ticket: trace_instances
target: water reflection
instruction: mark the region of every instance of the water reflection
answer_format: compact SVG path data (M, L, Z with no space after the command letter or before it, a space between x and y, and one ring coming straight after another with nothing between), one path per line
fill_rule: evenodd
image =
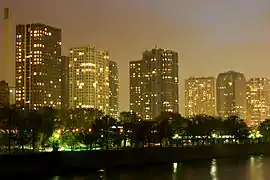
M211 163L210 169L210 173L212 178L212 180L218 180L217 175L217 168L216 159L213 159Z
M244 159L213 159L210 161L199 161L180 163L175 163L168 165L146 166L142 166L131 168L113 169L107 170L109 169L100 170L94 173L90 173L85 176L77 176L57 177L51 178L48 180L82 180L86 179L119 180L153 180L151 179L160 180L226 180L230 179L237 180L266 180L270 179L270 171L268 170L270 167L270 158L261 156L254 156Z
M178 164L177 163L173 163L173 173L176 173L177 171Z
M264 172L263 174L263 171L262 156L258 156L258 157L251 156L250 159L250 179L262 180L266 180L265 179L263 176Z
M51 179L53 180L59 180L60 178L60 176L56 176Z
M173 163L173 167L172 180L177 180L177 173L178 163Z

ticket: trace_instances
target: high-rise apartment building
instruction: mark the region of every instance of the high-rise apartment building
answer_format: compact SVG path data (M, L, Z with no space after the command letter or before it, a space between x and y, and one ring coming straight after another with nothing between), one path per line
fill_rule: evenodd
M253 126L257 126L266 119L270 118L270 82L268 79L264 78L252 78L248 81L247 86L247 121L248 125Z
M215 82L215 78L213 77L201 77L197 78L193 77L191 77L185 80L185 116L190 117L202 114L211 116L215 116L216 114L216 97Z
M12 19L11 14L11 10L8 8L4 8L4 24L3 28L4 28L2 32L3 32L3 57L0 58L0 81L2 80L6 81L9 85L10 86L15 86L15 60L13 57L13 37L12 33L13 33Z
M33 24L17 25L16 28L16 105L22 107L26 105L30 108L37 108L43 106L47 106L59 108L61 107L61 37L61 30L44 24L35 23Z
M85 108L96 108L102 111L109 115L109 55L108 51L101 49L94 47L96 46L88 45L90 46L75 47L70 49L69 62L69 108L78 108L80 107Z
M217 111L218 115L224 118L226 118L230 116L237 116L244 119L246 118L246 80L243 74L241 73L236 72L232 71L229 71L224 73L220 73L217 78L216 84L217 100Z
M9 88L8 83L4 81L0 81L0 107L8 107L10 105L9 92Z
M140 60L138 61L131 61L129 65L130 83L130 110L134 112L141 117L142 117L142 91L142 85L143 81L141 67L142 61Z
M170 50L162 49L158 49L157 48L143 52L143 56L141 61L134 61L130 62L130 110L137 113L142 119L147 120L151 120L157 117L163 112L179 112L178 83L178 53L174 52Z
M69 58L66 56L62 56L61 59L61 109L66 110L68 110L69 98L69 75L68 77L69 71Z
M109 97L109 113L113 118L117 119L119 116L119 73L117 63L113 61L109 61Z

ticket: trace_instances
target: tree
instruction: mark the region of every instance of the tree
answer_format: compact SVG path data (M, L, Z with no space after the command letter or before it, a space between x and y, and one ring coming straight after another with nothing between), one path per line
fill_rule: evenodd
M110 132L110 128L115 125L116 125L116 120L113 118L107 115L106 115L104 116L103 116L101 120L102 122L103 135L105 143L106 150L110 149L109 148L109 142L111 139L109 138Z
M88 132L88 133L81 135L84 136L83 139L84 144L87 145L91 150L93 148L93 144L95 144L95 137L93 133L92 132Z
M266 142L270 142L270 119L266 119L265 121L260 124L258 129L260 133L263 137L263 138Z
M27 119L28 127L30 131L28 132L30 132L30 136L32 144L32 150L34 151L36 150L36 146L38 142L41 131L42 125L42 117L37 111L33 110L29 112Z
M243 140L247 138L249 133L249 130L247 126L244 122L243 120L236 116L232 116L225 120L224 122L225 128L226 126L227 134L235 136L235 138L239 140Z
M59 123L59 118L56 117L57 113L58 112L50 107L42 107L38 112L41 118L42 118L41 122L41 126L40 130L41 136L40 143L43 148L47 143L49 139L52 135L54 131L59 125L56 124Z
M67 146L71 148L71 150L75 148L78 144L77 140L76 139L76 134L75 134L71 131L68 130L68 131L63 132L61 136L62 143Z
M91 108L90 109L86 108L75 108L77 109L73 109L69 110L68 115L68 116L65 123L65 127L69 129L79 128L80 129L86 128L90 128L94 121L103 117L103 112L97 109Z
M16 109L13 105L13 107L2 107L0 110L0 117L2 129L5 131L4 134L4 139L5 137L8 143L7 145L8 147L8 151L9 153L11 152L11 148L12 138L13 140L15 136L14 132L16 131L16 127L17 121L16 123L16 118L14 118L16 113Z
M124 111L125 112L121 112L120 115L120 122L125 123L135 123L141 121L141 120L136 113L132 112L128 112Z
M53 151L58 151L59 147L61 143L60 134L58 132L54 132L49 139L49 141L53 149Z
M163 141L165 142L165 146L168 146L172 139L173 133L173 129L172 124L174 116L174 113L168 112L162 112L161 115L156 118L157 124L158 122L158 130L160 138L160 144L162 147Z

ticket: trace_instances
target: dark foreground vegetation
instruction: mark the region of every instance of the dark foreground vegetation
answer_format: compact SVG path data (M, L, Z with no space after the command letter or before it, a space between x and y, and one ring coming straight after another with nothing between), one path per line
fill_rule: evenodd
M96 109L75 109L67 111L55 110L49 107L45 107L38 110L22 109L17 109L12 108L4 108L0 109L0 151L3 153L30 152L57 151L72 151L103 150L134 148L167 147L179 147L209 145L220 144L243 144L266 143L270 143L270 120L264 121L260 126L257 131L251 131L247 126L244 121L235 116L224 119L201 115L188 119L176 113L167 112L163 113L153 121L146 121L142 120L134 113L126 112L122 112L117 120Z
M0 109L0 149L1 147L0 169L1 173L49 173L58 174L62 172L103 168L131 165L139 165L151 163L168 163L178 161L184 161L214 158L236 158L253 154L259 154L270 155L270 120L264 121L255 131L248 128L244 121L234 116L227 119L223 119L202 115L188 119L183 117L179 114L169 112L163 113L153 121L144 121L137 117L135 113L125 112L121 113L119 119L112 118L95 109L75 109L67 111L57 111L49 107L46 107L36 110L9 108L4 108Z

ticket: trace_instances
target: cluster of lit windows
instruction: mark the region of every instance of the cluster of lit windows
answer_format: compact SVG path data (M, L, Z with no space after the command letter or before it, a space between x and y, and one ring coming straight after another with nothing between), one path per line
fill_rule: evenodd
M69 80L71 85L70 88L70 107L96 107L100 109L101 106L104 111L109 110L107 103L109 98L109 77L108 79L109 70L106 63L108 63L103 59L109 59L109 56L107 56L105 51L95 49L91 47L75 48L70 51L70 59L71 61L69 67ZM91 73L90 77L87 72ZM89 85L92 84L92 86Z
M172 73L173 69L172 66L177 66L177 63L170 62L174 60L177 62L177 59L173 59L172 56L173 52L161 49L157 49L157 52L152 50L143 52L143 57L141 61L134 61L130 62L130 77L131 81L130 88L130 109L137 113L146 120L149 120L157 116L159 112L166 111L174 111L178 109L174 107L177 106L178 101L175 102L175 97L177 100L177 95L173 95L169 97L166 96L161 92L162 95L158 95L157 92L163 91L168 92L176 90L174 84L174 83L178 83L178 78L173 76ZM157 96L161 97L163 101L171 103L167 106L165 105L161 109L157 109L160 107ZM171 83L173 86L170 88L166 88L161 86L170 86ZM156 68L160 66L161 64L162 68ZM160 65L157 65L158 61ZM159 77L162 78L160 81ZM174 69L177 71L177 68ZM168 80L164 79L170 79ZM142 96L139 95L142 94Z
M44 48L45 47L44 44L34 44L34 47L43 47Z
M34 54L42 54L42 51L34 51Z
M204 114L214 116L215 114L215 87L214 85L215 79L210 77L211 78L190 78L186 80L185 95L186 96L185 103L185 108L186 116L192 116L200 114Z
M247 98L246 96L247 102L247 110L249 115L248 120L249 124L251 125L255 125L260 123L266 119L270 118L270 108L269 110L270 102L270 98L269 100L270 94L270 82L268 79L264 78L253 78L248 81L247 86Z
M31 36L37 37L47 35L48 36L52 36L52 33L51 32L47 32L47 28L46 27L44 32L44 30L35 30L31 31Z

